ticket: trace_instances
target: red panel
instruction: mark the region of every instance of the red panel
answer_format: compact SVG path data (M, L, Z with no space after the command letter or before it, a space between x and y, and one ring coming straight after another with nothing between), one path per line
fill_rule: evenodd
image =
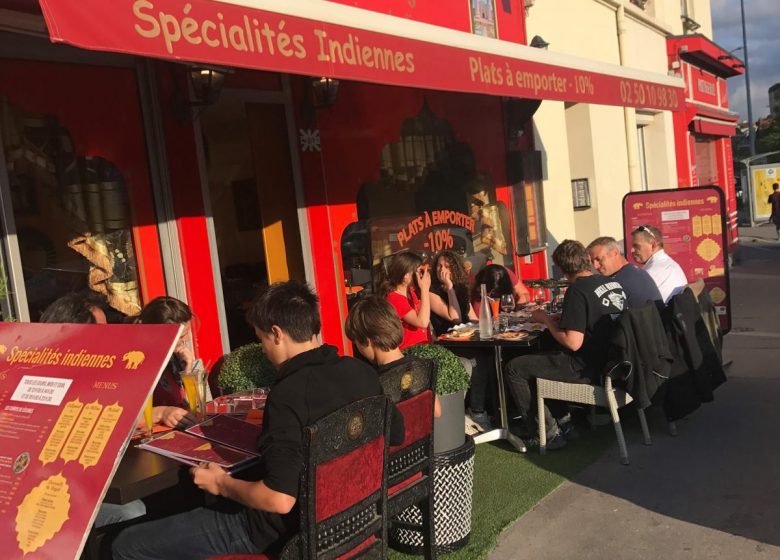
M691 173L692 156L689 151L690 134L688 129L689 121L687 115L681 112L673 113L673 118L675 149L677 176L677 183L679 187L690 186L693 184Z
M689 84L691 91L691 95L694 100L716 106L719 106L718 95L718 81L716 77L711 74L691 65L690 69L691 83Z
M404 437L403 444L398 446L394 446L390 448L390 453L393 453L411 445L426 436L431 434L433 427L433 393L429 389L417 395L396 404L396 408L401 412L404 420L404 428L405 432Z
M384 437L379 437L348 453L316 467L315 495L315 521L320 522L360 502L381 488L382 473L384 466Z
M735 134L735 124L731 123L726 123L714 122L697 119L692 123L695 132L706 135L715 136L729 137L729 138Z
M41 0L52 40L94 50L116 51L177 61L184 60L313 76L329 76L346 80L495 95L673 110L681 109L682 97L680 87L574 69L564 62L544 63L450 46L292 16L220 2L192 0L186 4L188 12L175 0L115 0L109 3L102 0L85 0L75 3L58 0ZM261 29L284 30L275 41L262 37Z
M47 114L57 119L71 134L77 155L102 157L113 163L122 174L129 192L135 246L143 301L165 294L165 288L148 167L141 113L137 95L138 87L134 72L127 69L0 59L0 74L14 79L0 80L0 95L6 96L10 102L26 111Z
M197 355L206 363L214 364L223 354L212 265L202 195L197 153L192 124L181 125L174 117L169 105L163 105L163 122L175 213L185 278L188 302L198 320L193 336ZM173 99L172 75L183 82L185 67L175 68L173 73L165 63L159 63L157 73L160 84L160 100Z

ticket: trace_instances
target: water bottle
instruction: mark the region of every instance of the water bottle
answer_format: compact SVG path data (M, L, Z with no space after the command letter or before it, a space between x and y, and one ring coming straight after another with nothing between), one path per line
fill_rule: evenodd
M479 334L481 339L491 339L493 336L493 321L489 302L487 297L486 284L481 284L480 289L481 299L479 319Z

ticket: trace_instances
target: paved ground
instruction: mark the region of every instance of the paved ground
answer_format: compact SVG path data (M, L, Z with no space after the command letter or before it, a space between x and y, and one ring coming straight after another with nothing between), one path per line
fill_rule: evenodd
M596 559L625 560L726 559L780 559L780 448L777 435L780 429L780 303L780 247L772 227L741 229L742 243L732 270L733 332L726 337L724 360L733 360L728 382L717 390L715 402L703 406L688 419L678 422L679 437L667 436L662 419L651 418L652 447L644 447L636 430L628 432L631 466L619 465L616 446L600 460L546 498L503 534L489 559Z

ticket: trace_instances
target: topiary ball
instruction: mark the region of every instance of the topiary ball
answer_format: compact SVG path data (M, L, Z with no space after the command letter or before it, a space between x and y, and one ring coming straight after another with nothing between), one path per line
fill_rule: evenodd
M259 343L252 343L240 347L232 351L226 358L219 373L217 384L222 389L229 388L234 391L242 391L272 385L276 377L276 369L265 355Z
M433 344L418 344L404 350L404 354L424 359L430 359L436 363L436 394L444 395L467 390L470 384L470 379L460 359L448 349L442 346Z

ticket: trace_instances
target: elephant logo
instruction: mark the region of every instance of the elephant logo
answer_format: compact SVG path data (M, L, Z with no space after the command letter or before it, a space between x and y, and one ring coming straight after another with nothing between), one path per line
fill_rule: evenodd
M0 355L4 354L7 351L7 347L4 345L0 344Z
M122 360L126 362L125 367L127 369L131 369L135 370L144 362L145 356L143 352L139 351L129 351L123 356Z
M711 196L706 199L707 201L708 202L713 204L718 202L718 197L714 196Z
M633 209L636 210L638 210L642 208L643 207L643 203L639 202L635 202L633 205Z

